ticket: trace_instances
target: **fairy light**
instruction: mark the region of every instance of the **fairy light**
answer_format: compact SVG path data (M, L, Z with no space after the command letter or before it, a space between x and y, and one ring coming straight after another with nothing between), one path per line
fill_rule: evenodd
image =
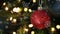
M13 34L16 34L16 32L13 32Z
M33 0L33 3L36 3L36 0Z
M33 28L33 24L29 24L30 29L32 26Z
M10 21L11 20L14 18L10 17Z
M16 12L17 13L22 11L22 9L18 7L14 7L16 8L13 8L13 12Z
M24 11L27 12L28 10L28 8L24 8Z
M53 28L52 26L51 31L54 32L55 30L54 26Z
M31 34L35 34L35 32L33 31L31 31Z
M56 25L56 28L59 29L60 29L60 25Z
M5 7L6 12L9 8L7 7Z
M29 8L29 12L32 12L31 8L30 10Z
M4 7L6 4L6 2L4 2L3 5Z
M18 0L19 3L21 0Z
M14 19L13 20L12 22L16 22L18 20Z
M28 29L25 28L24 30L27 32L28 32Z

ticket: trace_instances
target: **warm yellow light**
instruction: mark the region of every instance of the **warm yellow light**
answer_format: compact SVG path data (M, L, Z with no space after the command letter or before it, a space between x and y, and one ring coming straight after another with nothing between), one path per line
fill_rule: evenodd
M11 20L14 18L10 17L10 21Z
M4 7L6 4L6 2L4 2L3 5Z
M6 12L9 8L7 7L5 7Z
M22 9L18 7L14 7L16 8L13 8L13 12L17 12L15 13L20 12L22 11Z
M12 22L16 22L18 20L14 19L13 20Z
M54 26L53 28L52 26L51 31L54 32L55 30Z
M16 32L13 32L13 34L16 34Z
M36 0L33 0L33 3L36 3Z
M19 3L21 0L18 0Z
M60 29L60 25L57 25L56 28L59 29Z
M35 34L35 32L33 31L31 31L31 34Z
M24 8L24 11L27 12L28 10L28 8Z
M25 28L24 30L27 32L28 32L28 29Z
M32 12L31 8L30 10L29 8L29 12Z
M30 29L32 26L33 28L33 24L29 24Z
M13 11L9 11L12 13L13 15Z

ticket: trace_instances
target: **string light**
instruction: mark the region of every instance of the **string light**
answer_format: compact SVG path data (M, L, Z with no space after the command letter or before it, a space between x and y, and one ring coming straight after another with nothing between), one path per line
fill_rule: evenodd
M28 8L24 8L24 11L27 12L28 10Z
M29 24L30 29L32 26L33 28L33 24Z
M33 0L33 3L36 3L36 0Z
M6 2L4 2L3 5L4 7L6 4Z
M60 25L56 25L56 28L59 29L60 29Z
M55 30L54 26L53 28L52 26L51 31L54 32Z
M28 32L28 29L25 28L24 30L27 32Z
M14 7L16 8L13 8L13 12L16 12L17 13L22 11L22 9L18 7Z
M13 32L13 34L16 34L16 32Z
M13 11L9 11L12 13L13 15Z
M35 34L35 32L33 31L31 31L31 34Z
M32 12L31 8L30 10L29 8L29 12Z
M10 21L14 18L10 17Z
M19 3L21 0L18 0Z
M12 23L13 21L14 23L18 20L14 19L13 19Z
M9 8L7 7L5 7L6 12Z

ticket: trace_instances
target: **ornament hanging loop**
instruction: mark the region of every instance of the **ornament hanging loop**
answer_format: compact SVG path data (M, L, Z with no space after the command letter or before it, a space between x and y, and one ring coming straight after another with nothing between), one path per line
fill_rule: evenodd
M39 0L39 3L38 10L42 10L43 9L42 6L42 0Z

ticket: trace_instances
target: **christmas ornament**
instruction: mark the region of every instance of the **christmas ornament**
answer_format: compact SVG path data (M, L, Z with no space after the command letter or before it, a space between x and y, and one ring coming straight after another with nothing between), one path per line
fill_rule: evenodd
M33 24L34 27L38 29L42 29L46 28L50 26L50 17L49 16L46 12L46 10L37 10L33 12L31 16L31 20L30 18L32 24Z
M58 17L60 14L60 1L56 1L56 2L51 1L51 3L48 7L50 8L48 8L50 13L53 15Z

